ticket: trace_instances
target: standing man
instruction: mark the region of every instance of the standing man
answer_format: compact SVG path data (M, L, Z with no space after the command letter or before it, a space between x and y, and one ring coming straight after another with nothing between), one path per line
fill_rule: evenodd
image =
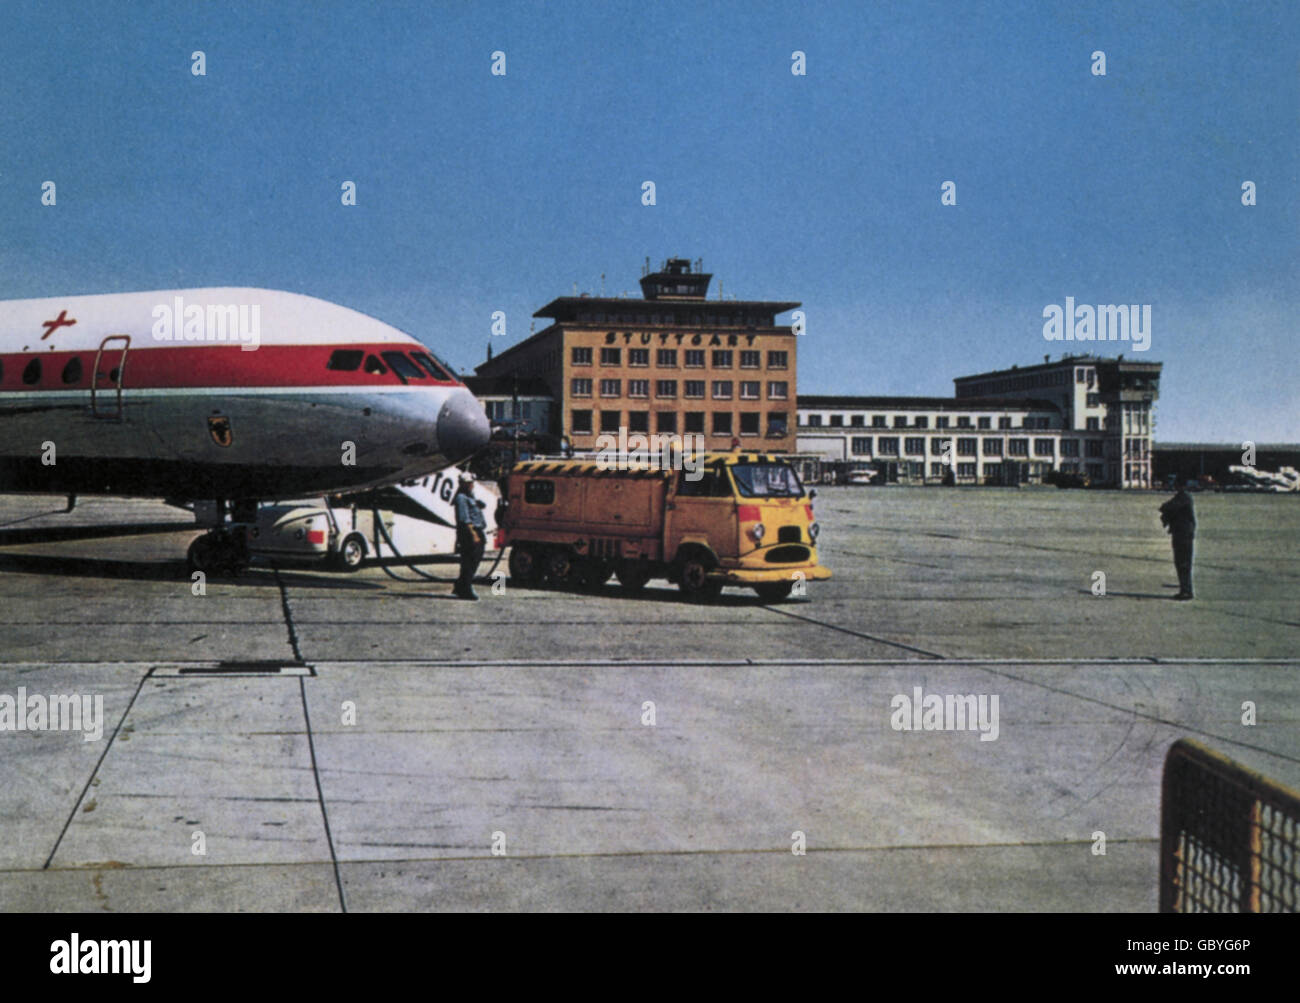
M1172 598L1182 601L1193 599L1192 571L1193 565L1193 545L1196 524L1193 502L1186 490L1186 479L1180 475L1178 479L1178 490L1175 495L1160 506L1161 520L1171 535L1174 561L1179 581L1179 592Z
M483 513L484 503L473 495L474 476L467 471L460 475L458 492L454 498L456 518L457 548L460 555L460 573L452 594L461 599L474 600L478 598L473 589L473 579L483 555L485 544L485 521Z

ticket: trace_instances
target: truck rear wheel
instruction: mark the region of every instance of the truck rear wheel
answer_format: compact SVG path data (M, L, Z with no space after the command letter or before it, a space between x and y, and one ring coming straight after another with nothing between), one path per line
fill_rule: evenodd
M578 576L584 589L595 591L599 591L609 579L613 570L607 562L593 559L586 559L581 561L578 570Z
M624 564L617 569L618 580L623 589L630 594L635 594L642 591L652 576L647 569L634 565Z
M706 576L716 566L714 561L706 555L698 553L692 553L681 562L677 578L680 590L684 597L697 601L713 599L720 595L724 585L720 582L711 580Z
M578 579L578 571L577 562L573 553L566 548L559 548L550 551L546 556L545 563L547 577L554 584L561 587L572 587Z
M511 579L525 585L533 584L539 581L542 575L542 569L537 550L531 545L526 543L512 544L508 567Z

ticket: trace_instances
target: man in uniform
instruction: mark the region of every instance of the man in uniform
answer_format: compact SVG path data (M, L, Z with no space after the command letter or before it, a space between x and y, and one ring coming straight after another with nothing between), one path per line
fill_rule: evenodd
M1173 497L1160 506L1161 521L1171 535L1174 561L1179 581L1179 591L1173 598L1177 600L1193 600L1192 570L1193 566L1193 544L1196 525L1193 502L1186 490L1185 478L1179 476L1178 481L1178 491Z
M474 476L467 471L460 475L458 492L454 499L456 518L457 548L460 555L460 572L452 594L461 599L474 600L478 598L473 589L473 579L483 555L485 544L485 521L483 513L484 503L476 498L473 493Z

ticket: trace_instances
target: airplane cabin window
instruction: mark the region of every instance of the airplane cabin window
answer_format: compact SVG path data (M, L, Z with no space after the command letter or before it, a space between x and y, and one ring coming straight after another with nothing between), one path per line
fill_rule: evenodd
M66 385L72 385L79 384L82 378L83 369L81 359L75 356L68 361L63 370L62 375L62 382Z
M333 352L327 364L327 369L345 371L356 371L360 366L365 353L361 350L341 349Z
M405 382L411 379L417 379L421 380L427 378L406 355L399 351L388 351L381 353L384 359L399 377Z
M25 368L22 377L23 384L32 385L36 384L40 381L41 375L41 362L39 358L32 358Z
M366 356L365 365L365 372L371 374L383 374L387 372L387 367L375 355L371 354Z

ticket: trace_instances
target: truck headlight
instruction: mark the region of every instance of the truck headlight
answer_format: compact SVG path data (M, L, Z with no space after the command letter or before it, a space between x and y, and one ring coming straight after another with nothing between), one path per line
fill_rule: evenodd
M760 544L765 534L765 527L762 523L758 523L749 530L749 533L755 542Z
M820 528L818 523L815 522L810 525L808 529L810 540L815 543L818 537Z

